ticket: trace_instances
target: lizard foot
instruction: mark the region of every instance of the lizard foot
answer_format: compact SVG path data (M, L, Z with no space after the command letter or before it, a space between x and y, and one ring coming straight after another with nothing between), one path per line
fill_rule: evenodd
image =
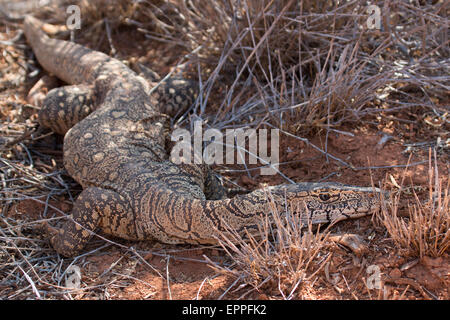
M364 253L368 251L368 249L367 245L362 238L362 237L356 234L340 234L338 235L332 235L328 238L332 241L342 245L348 248L354 253L358 256L360 256L364 254Z

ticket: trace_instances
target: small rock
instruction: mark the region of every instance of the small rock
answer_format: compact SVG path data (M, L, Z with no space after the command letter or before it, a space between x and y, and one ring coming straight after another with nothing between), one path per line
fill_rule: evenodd
M394 279L400 278L402 274L400 270L398 268L394 268L389 274L390 277Z
M144 256L144 258L147 262L148 261L152 259L153 258L153 254L151 252L147 254Z

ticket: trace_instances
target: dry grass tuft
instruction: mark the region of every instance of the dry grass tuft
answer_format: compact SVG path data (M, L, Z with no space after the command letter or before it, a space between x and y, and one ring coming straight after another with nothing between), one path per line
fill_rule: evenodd
M209 1L194 0L187 3L180 1L166 2L165 6L171 7L171 16L159 16L165 25L172 26L164 33L151 30L146 34L156 40L180 44L189 52L190 62L199 66L199 72L204 80L202 84L204 99L198 102L195 111L199 117L205 118L204 111L214 105L219 110L210 120L210 124L220 128L232 125L258 125L267 120L278 128L294 133L306 133L324 128L331 129L345 122L357 122L369 115L412 107L411 103L398 102L393 93L406 97L419 106L429 109L436 108L436 104L425 96L431 92L442 97L442 89L447 78L434 77L437 68L444 72L448 67L444 57L449 55L445 37L446 23L443 3L416 8L401 1L374 1L381 9L382 28L378 30L367 29L367 3L359 1L337 2L328 0L312 1L267 0ZM420 56L420 67L410 59L416 55ZM410 94L413 88L425 95ZM224 92L219 98L213 92ZM395 12L406 12L402 16Z
M105 18L112 30L125 26L132 27L148 39L182 49L186 54L181 61L190 65L190 76L200 79L202 95L193 110L198 118L207 119L210 125L220 129L232 126L257 126L270 124L294 134L305 134L324 129L331 130L346 122L359 123L368 116L383 113L394 113L400 110L421 108L426 111L432 110L440 116L445 113L441 103L448 98L442 89L448 87L448 39L445 34L448 27L444 2L414 6L404 1L370 1L371 5L378 5L381 13L381 29L367 28L367 3L363 1L340 2L325 0L314 1L270 0L162 1L116 1L113 6L106 0L82 1L81 3L84 27L82 33L92 33L92 39L105 38ZM209 109L216 112L204 112Z
M439 176L436 158L434 167L432 166L431 155L431 150L430 155L428 175L428 198L424 201L420 200L416 192L413 189L413 200L408 200L407 204L409 217L405 218L399 216L401 193L397 193L392 199L388 207L383 207L380 214L377 216L379 221L385 226L391 238L397 246L402 254L408 256L418 256L422 258L426 256L438 257L450 252L450 208L449 181Z
M230 228L220 235L219 243L234 263L228 267L210 262L211 266L217 271L231 276L237 280L233 284L239 284L239 289L248 285L252 288L244 293L241 298L253 291L270 293L274 296L280 296L284 299L301 299L303 294L301 289L312 284L317 274L331 257L330 252L324 253L323 251L327 246L328 233L318 231L313 232L311 223L307 229L302 229L298 216L289 214L280 214L275 206L271 207L272 214L271 218L262 218L257 237L248 233L245 239L234 230Z

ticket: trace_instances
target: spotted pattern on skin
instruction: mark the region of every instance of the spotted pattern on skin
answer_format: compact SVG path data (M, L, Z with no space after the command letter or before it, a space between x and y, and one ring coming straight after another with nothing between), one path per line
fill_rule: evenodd
M44 107L39 111L39 121L41 125L50 128L55 132L63 135L73 126L94 111L94 106L93 102L92 89L88 86L81 85L73 86L74 85L50 90L43 102Z
M70 217L61 228L46 226L52 245L57 252L65 256L73 256L81 251L97 229L101 229L104 233L130 240L144 240L153 239L168 243L215 243L219 232L225 232L225 224L243 235L256 232L262 216L270 218L273 204L281 213L287 211L300 216L300 220L316 223L331 222L372 213L379 209L380 204L372 189L329 183L300 183L289 185L282 185L256 190L248 194L227 198L220 181L208 167L203 165L176 165L169 161L170 150L166 149L169 139L170 117L187 111L197 97L197 85L192 81L176 77L168 79L152 91L142 78L119 61L99 52L93 51L74 43L51 39L40 30L41 22L28 15L24 21L24 32L41 66L71 85L49 91L39 116L40 124L64 135L64 165L70 175L84 188L76 200ZM266 192L270 190L272 196L268 198Z

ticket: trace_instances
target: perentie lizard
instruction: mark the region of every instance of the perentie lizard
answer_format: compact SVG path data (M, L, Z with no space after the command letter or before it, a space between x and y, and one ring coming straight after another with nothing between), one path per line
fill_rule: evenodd
M180 79L168 79L155 94L149 94L149 83L119 61L101 53L74 43L50 38L41 30L42 22L30 15L24 19L24 29L26 37L42 67L70 85L49 91L39 115L39 122L64 136L64 165L68 172L83 188L74 205L71 216L61 228L47 226L51 244L57 252L65 256L73 256L82 250L96 229L101 229L104 233L126 239L139 240L153 239L167 243L215 243L219 232L232 228L244 235L245 230L257 232L261 217L271 216L271 202L276 209L284 213L289 205L293 214L300 215L301 220L316 223L324 223L371 214L379 209L378 189L343 185L336 183L302 183L274 186L226 199L224 190L218 180L206 166L192 165L176 165L169 161L169 152L165 146L169 130L168 118L181 109L185 110L195 97L196 92L191 82ZM267 198L268 190L272 196Z

